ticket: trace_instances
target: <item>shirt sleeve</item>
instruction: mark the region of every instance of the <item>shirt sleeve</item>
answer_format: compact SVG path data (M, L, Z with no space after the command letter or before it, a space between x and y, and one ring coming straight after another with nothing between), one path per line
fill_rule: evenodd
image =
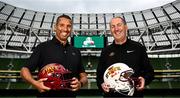
M154 70L151 64L150 63L149 59L146 52L146 48L144 46L142 49L141 60L142 58L141 62L142 61L141 65L142 63L141 67L142 65L141 69L142 67L141 71L141 75L145 78L145 85L148 85L154 78Z
M33 51L33 52L30 57L27 61L25 66L23 67L27 67L31 72L36 70L36 69L40 62L40 46L37 46Z

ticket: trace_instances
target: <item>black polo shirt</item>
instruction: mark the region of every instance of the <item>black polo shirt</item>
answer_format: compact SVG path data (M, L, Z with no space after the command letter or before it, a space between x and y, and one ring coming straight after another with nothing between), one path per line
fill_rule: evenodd
M101 84L104 82L103 77L105 70L111 65L115 63L124 63L126 64L134 70L136 72L133 75L136 77L142 76L146 79L145 80L146 85L150 83L153 80L154 76L154 71L152 66L149 61L146 51L146 48L139 43L128 39L125 43L121 45L117 44L116 45L114 41L113 44L112 44L103 49L101 54L97 70L97 85L102 91Z
M73 74L77 76L78 77L80 72L85 72L83 65L82 67L81 56L80 51L69 44L67 43L64 47L62 43L61 43L54 37L52 40L45 42L42 43L37 46L30 57L25 67L29 68L31 72L36 70L38 67L38 71L39 70L46 65L52 63L57 63L61 64L67 69L73 72Z

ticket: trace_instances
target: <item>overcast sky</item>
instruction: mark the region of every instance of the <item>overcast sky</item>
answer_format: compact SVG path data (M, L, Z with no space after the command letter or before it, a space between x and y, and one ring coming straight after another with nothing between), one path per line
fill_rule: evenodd
M23 8L38 11L48 12L59 13L120 13L125 12L138 11L147 9L161 6L174 1L176 0L0 0L1 1L5 2L12 5Z

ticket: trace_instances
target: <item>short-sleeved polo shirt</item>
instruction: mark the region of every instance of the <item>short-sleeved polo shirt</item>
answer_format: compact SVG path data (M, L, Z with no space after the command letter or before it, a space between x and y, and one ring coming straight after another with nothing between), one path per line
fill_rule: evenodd
M38 71L39 70L46 65L52 63L58 63L62 65L67 69L73 72L74 75L78 76L80 74L78 73L84 72L84 67L82 66L81 57L80 51L76 48L67 43L67 44L63 46L64 45L54 37L52 40L45 42L44 42L40 44L35 48L28 61L25 67L29 68L29 69L31 72L36 70L38 67Z

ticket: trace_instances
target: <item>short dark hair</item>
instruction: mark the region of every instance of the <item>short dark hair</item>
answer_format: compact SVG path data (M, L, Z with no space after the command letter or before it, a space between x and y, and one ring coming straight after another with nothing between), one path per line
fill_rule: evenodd
M72 18L71 20L70 16L63 14L59 16L58 16L56 20L56 24L59 22L60 18L64 18L68 19L72 21Z

